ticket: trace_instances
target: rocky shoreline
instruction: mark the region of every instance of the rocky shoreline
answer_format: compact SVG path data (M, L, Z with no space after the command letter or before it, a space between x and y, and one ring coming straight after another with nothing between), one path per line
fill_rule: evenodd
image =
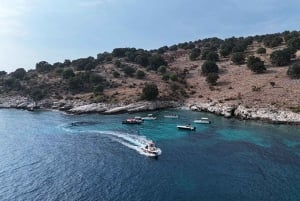
M233 117L245 120L259 120L279 124L300 124L300 114L289 111L278 110L278 109L272 107L266 108L246 107L242 105L233 105L223 104L212 101L207 103L191 101L185 103L172 101L144 101L128 104L122 104L92 103L80 100L55 100L47 99L37 102L35 102L25 97L17 96L12 97L0 97L0 108L11 108L31 110L40 109L46 109L63 111L74 114L95 113L107 114L126 113L130 113L171 108L177 108L188 109L194 111L199 111L208 112L223 116L227 118Z

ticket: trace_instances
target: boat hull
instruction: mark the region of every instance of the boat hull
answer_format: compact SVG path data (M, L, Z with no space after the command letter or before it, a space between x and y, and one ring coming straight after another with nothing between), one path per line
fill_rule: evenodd
M122 124L141 124L144 122L141 120L126 120L122 121Z
M195 120L192 122L199 124L211 124L211 122L207 120Z
M195 131L196 129L196 127L188 126L177 126L178 129L182 130L186 130Z
M179 118L179 116L175 116L174 114L174 116L170 115L165 115L164 118L171 118L175 119Z
M147 149L143 148L140 149L144 152L144 154L148 156L148 157L152 157L157 158L161 153L161 151L158 147L155 151L151 151Z
M156 117L143 117L140 119L145 120L156 120Z

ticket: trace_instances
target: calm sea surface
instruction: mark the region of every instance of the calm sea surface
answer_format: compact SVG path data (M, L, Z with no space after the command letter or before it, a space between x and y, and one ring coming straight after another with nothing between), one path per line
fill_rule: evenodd
M159 118L154 121L146 121L141 125L124 125L120 122L126 118L134 116L144 116L148 113L114 115L108 116L94 114L84 115L68 115L57 112L34 112L2 109L0 113L0 200L25 201L41 200L128 201L252 201L300 201L300 126L273 125L256 122L227 119L209 114L177 110L167 110L152 113ZM152 139L163 152L157 159L150 158L140 153L139 148L145 141ZM209 125L196 125L197 131L178 131L175 125L190 123L195 119L203 116L208 117L214 122ZM165 119L164 114L180 114L180 119Z

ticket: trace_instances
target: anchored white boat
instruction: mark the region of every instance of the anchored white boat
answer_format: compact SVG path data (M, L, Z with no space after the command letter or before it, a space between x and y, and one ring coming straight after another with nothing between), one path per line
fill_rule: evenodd
M204 117L193 121L194 123L203 124L210 124L211 122L208 118Z
M161 149L157 148L154 143L153 141L148 141L146 145L143 147L141 147L141 149L147 156L152 157L156 157L161 154Z
M196 127L189 125L177 125L177 127L178 129L187 130L195 131L196 129Z
M140 118L143 120L155 120L158 118L156 117L155 117L151 114L149 114L145 117Z
M135 116L134 119L138 120L143 121L142 117L138 116Z
M136 119L132 118L133 119L127 119L122 121L122 124L140 124L144 122L141 120Z

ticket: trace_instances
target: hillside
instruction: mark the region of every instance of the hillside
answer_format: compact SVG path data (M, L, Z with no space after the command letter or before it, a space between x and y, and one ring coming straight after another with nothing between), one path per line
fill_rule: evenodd
M131 48L116 48L110 53L105 52L98 54L96 58L92 57L76 59L72 61L68 60L51 64L45 61L38 62L34 70L25 71L21 68L9 74L3 71L0 72L1 96L14 96L19 95L29 97L36 101L44 99L54 100L83 100L88 102L131 103L144 99L170 100L192 102L208 102L212 101L230 104L241 104L247 107L272 107L300 112L300 90L298 77L300 73L298 66L300 59L300 32L295 31L291 32L286 31L282 33L236 38L232 37L224 40L216 38L211 38L173 45L169 47L165 46L155 50L147 50ZM218 70L216 74L220 78L211 82L207 81L208 74L215 72L208 68L208 73L203 73L203 67L207 61L217 64ZM159 91L158 96L148 98L142 95L146 83L154 83ZM259 58L258 63L254 63L256 70L251 67L251 56ZM294 70L287 74L288 69L293 66ZM237 59L232 58L237 55ZM257 71L262 65L263 67Z

